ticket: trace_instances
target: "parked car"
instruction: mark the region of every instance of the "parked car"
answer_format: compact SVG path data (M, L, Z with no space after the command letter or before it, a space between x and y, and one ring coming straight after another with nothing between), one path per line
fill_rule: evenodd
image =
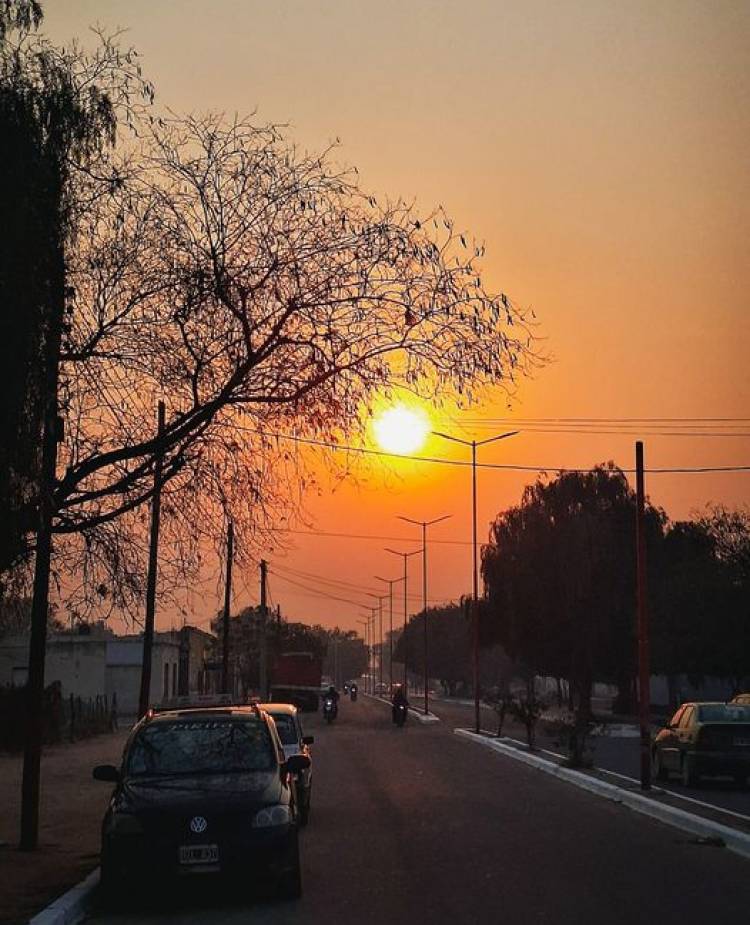
M654 775L661 780L667 780L672 773L679 774L685 786L694 786L702 775L730 775L740 784L746 784L750 769L750 705L739 703L707 702L697 703L683 703L667 725L656 734L652 753Z
M257 873L274 881L280 895L289 898L301 895L301 883L294 778L310 765L307 755L286 756L272 719L255 706L166 711L154 715L150 712L134 728L126 743L120 768L107 765L94 768L93 778L116 784L102 824L101 885L109 896L126 896L128 889L150 880L161 883L173 876L214 873L236 874L244 878Z
M287 760L296 755L302 755L308 759L308 765L296 777L297 798L300 824L305 825L309 818L311 799L312 777L311 754L309 746L314 743L314 737L304 735L298 710L294 705L283 703L269 703L260 705L262 710L268 713L274 721Z

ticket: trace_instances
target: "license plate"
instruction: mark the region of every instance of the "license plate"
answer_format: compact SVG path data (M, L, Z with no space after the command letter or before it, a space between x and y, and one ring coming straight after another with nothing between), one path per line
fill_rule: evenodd
M750 738L734 738L733 742L735 746L742 747L750 747Z
M218 845L191 845L179 847L179 864L186 865L217 864L219 860L219 852Z

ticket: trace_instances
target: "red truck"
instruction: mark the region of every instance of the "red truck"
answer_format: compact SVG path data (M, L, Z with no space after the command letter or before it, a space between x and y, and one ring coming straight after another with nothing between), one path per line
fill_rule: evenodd
M288 652L278 655L273 665L272 674L271 698L273 702L291 703L297 706L299 710L318 711L322 674L322 659L310 652Z

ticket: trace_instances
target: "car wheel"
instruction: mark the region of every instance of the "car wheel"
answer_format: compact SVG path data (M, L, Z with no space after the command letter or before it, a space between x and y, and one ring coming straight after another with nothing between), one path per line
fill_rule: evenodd
M682 757L681 768L681 777L683 786L688 787L694 787L698 782L698 776L695 769L694 761L687 755Z
M277 891L279 898L291 900L300 898L302 894L301 870L299 854L298 840L295 832L291 845L290 845L287 862L287 868L281 876L279 882Z
M663 766L660 753L658 749L654 749L652 755L652 776L659 781L665 782L669 780L669 770Z

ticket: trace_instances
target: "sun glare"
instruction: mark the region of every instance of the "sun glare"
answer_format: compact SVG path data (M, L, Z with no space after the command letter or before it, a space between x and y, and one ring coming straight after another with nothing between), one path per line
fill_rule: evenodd
M430 422L425 412L420 409L407 407L401 403L380 413L375 419L373 423L374 434L378 444L385 451L398 454L407 454L414 453L422 447L430 430Z

